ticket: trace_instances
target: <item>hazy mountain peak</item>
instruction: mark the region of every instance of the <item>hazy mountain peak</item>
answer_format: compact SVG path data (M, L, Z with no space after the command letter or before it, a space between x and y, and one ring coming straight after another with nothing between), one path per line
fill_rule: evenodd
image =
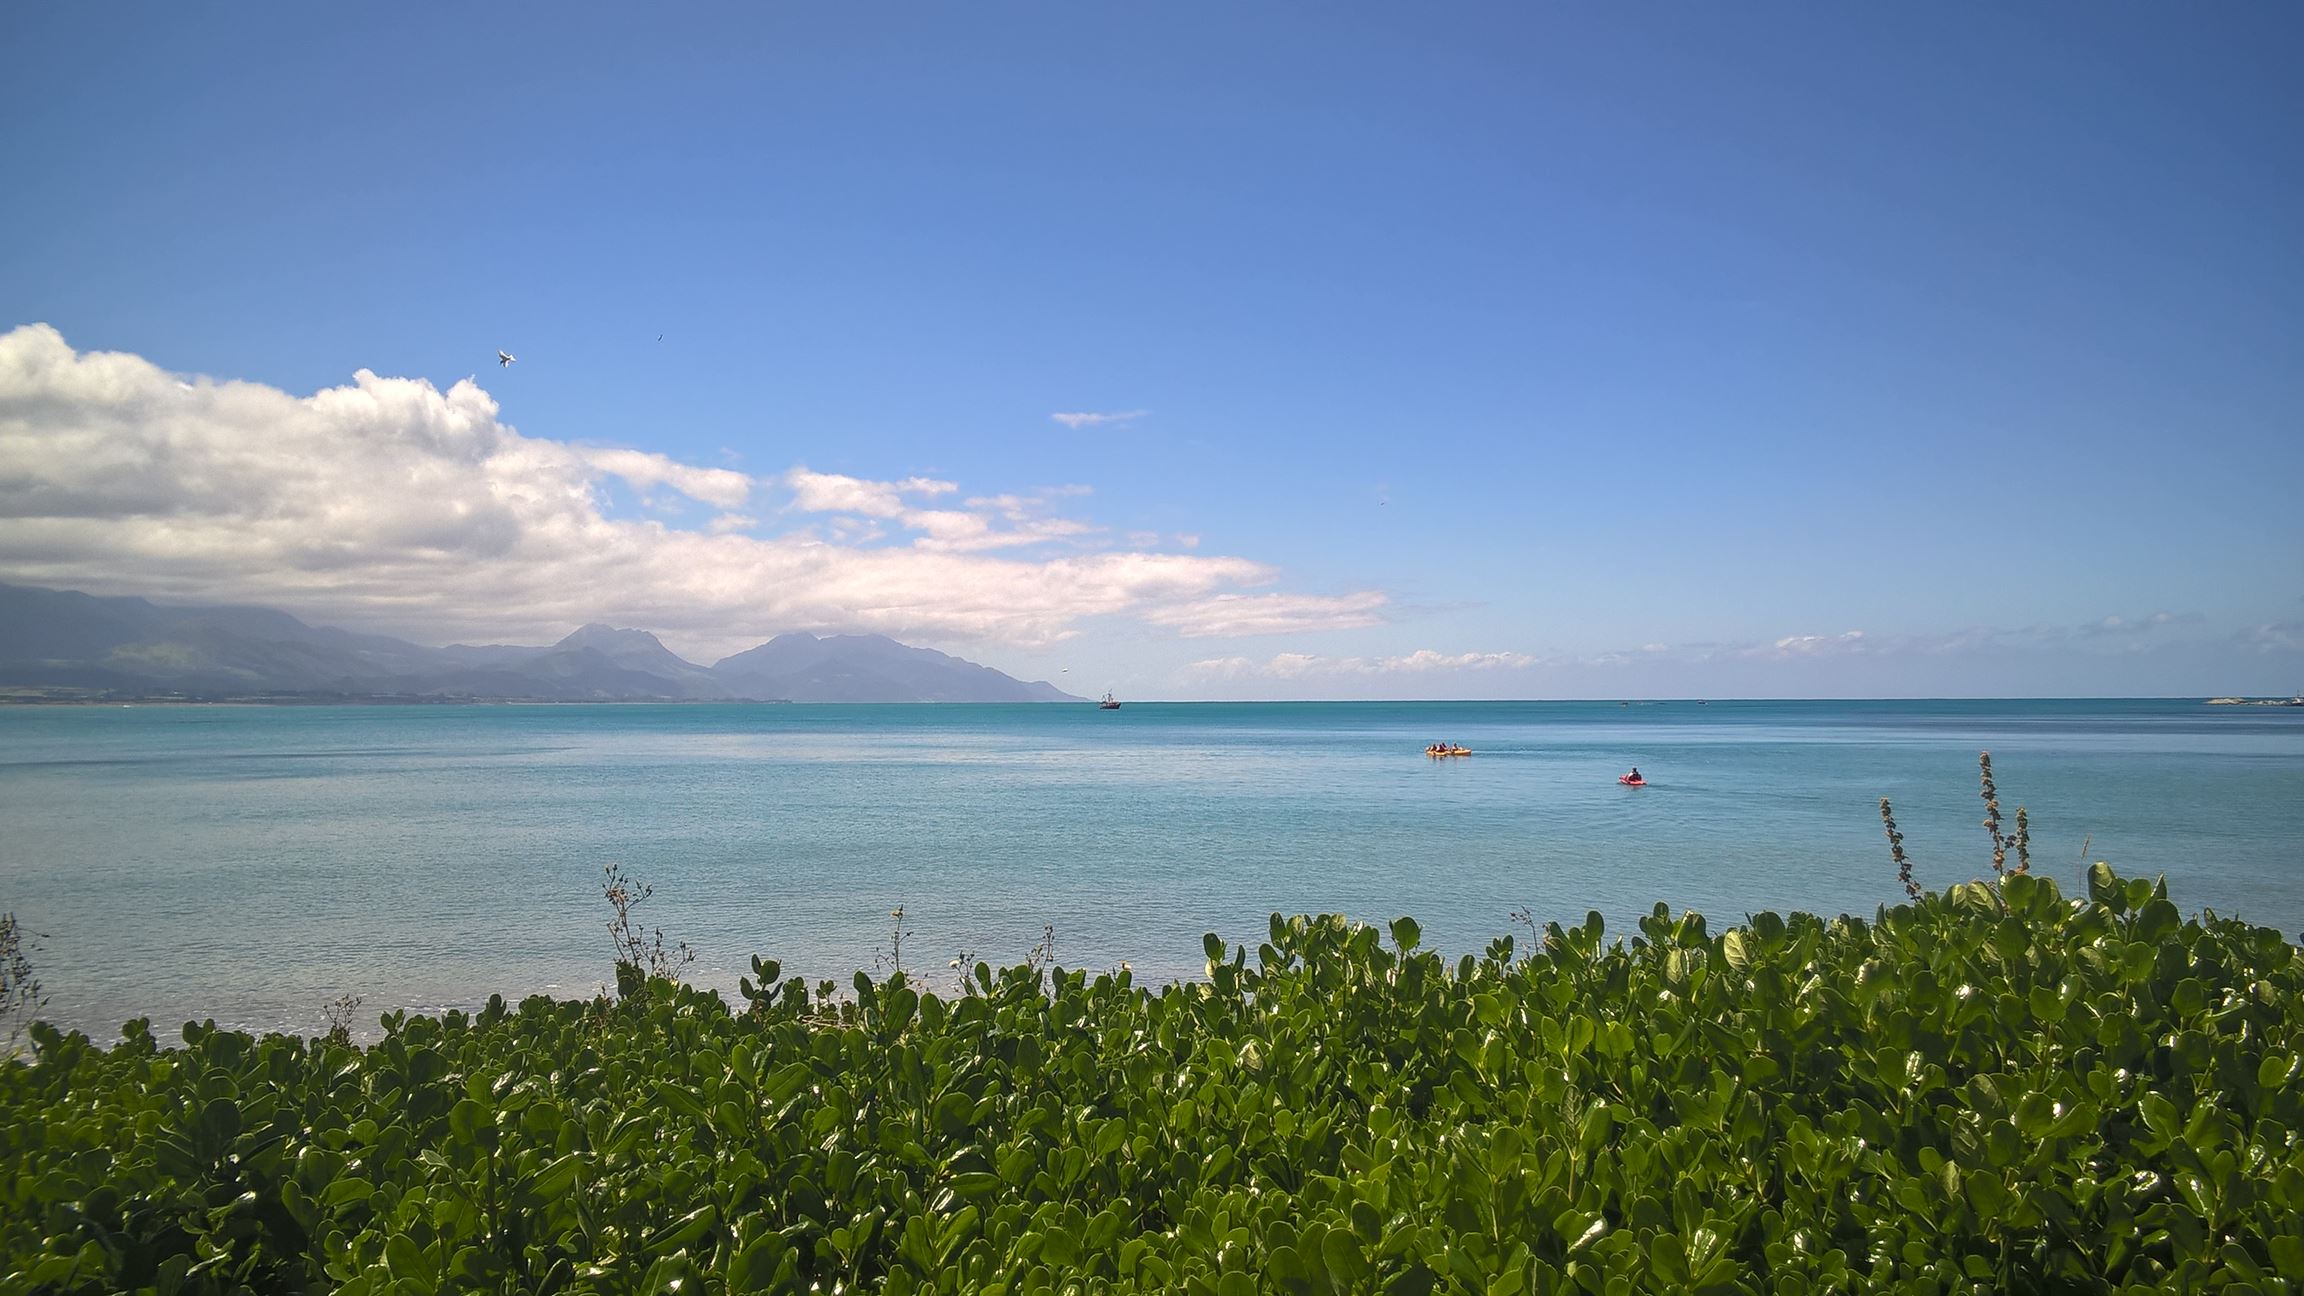
M590 622L546 648L491 645L430 648L392 638L306 625L284 613L262 608L160 607L143 600L0 584L0 684L204 696L301 695L618 700L780 699L837 702L951 701L962 702L1080 701L1044 682L1019 681L994 669L873 634L827 636L793 631L706 668L681 659L649 631Z
M604 649L615 646L651 647L668 651L652 632L635 628L621 628L596 622L586 624L562 639L554 646L570 648L590 646Z
M710 673L743 695L784 697L797 701L862 702L897 700L967 702L1082 701L1044 682L1024 682L991 668L930 649L912 647L876 633L822 636L796 630L715 663Z

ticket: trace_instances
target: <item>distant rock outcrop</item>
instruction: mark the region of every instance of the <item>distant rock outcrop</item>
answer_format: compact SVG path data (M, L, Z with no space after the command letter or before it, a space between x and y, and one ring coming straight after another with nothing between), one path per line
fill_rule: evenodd
M239 697L261 696L579 700L772 700L870 702L1081 701L1043 682L1021 682L994 669L875 635L786 634L707 668L678 657L649 632L590 623L549 647L451 645L434 649L394 638L312 626L277 610L241 607L171 607L132 597L99 597L77 592L0 584L0 687L134 696Z

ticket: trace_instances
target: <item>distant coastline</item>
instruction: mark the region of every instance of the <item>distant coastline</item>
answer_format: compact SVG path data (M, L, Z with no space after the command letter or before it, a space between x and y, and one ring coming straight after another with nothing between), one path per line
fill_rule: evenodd
M307 692L197 693L112 691L0 683L0 707L17 706L499 706L952 705L948 700L928 699L860 703L815 699L731 697L585 697ZM1467 706L1530 703L1633 706L1706 705L1693 699L1503 698L1378 698L1140 699L1142 704L1327 706L1342 704ZM1851 697L1707 699L1727 705L1788 703L2161 701L2186 702L2187 698L2146 696L2102 699L2053 697L1995 698L1885 698ZM2304 698L2227 696L2199 699L2203 706L2304 707Z
M664 699L579 699L509 696L456 696L396 694L328 694L324 693L209 695L116 693L84 693L20 689L0 689L0 706L344 706L649 705L795 705L791 699L773 698Z

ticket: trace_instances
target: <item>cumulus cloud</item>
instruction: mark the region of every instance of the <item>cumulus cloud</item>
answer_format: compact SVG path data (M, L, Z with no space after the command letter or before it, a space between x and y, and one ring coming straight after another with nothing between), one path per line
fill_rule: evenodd
M1386 596L1376 590L1338 596L1279 594L1246 595L1220 594L1199 600L1152 609L1143 618L1154 624L1170 627L1186 637L1244 636L1359 628L1380 623Z
M540 640L592 619L651 626L691 652L731 651L783 629L866 630L933 638L1040 644L1067 637L1084 617L1131 616L1197 633L1223 621L1317 624L1370 616L1381 594L1334 600L1276 594L1210 603L1277 579L1274 569L1243 557L1069 550L1060 543L1094 528L1047 512L1048 491L980 508L934 508L958 483L923 476L882 482L796 468L776 479L690 465L641 450L584 447L523 434L501 421L498 403L472 378L447 388L359 371L349 384L300 396L256 383L179 377L133 355L74 351L53 328L33 324L0 335L0 578L104 592L269 604L317 617L433 638ZM718 510L701 528L610 516L603 488L617 479L640 491L672 491ZM794 511L820 516L778 535L741 534L758 525L745 510L771 482L789 492ZM993 552L1050 543L1040 557Z
M1147 416L1151 411L1140 409L1114 412L1057 412L1050 415L1052 420L1073 430L1089 427L1124 424Z

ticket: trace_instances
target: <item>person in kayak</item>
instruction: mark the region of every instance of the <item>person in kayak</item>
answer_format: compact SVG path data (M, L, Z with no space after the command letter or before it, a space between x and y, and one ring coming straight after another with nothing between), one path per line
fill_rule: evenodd
M1630 781L1637 782L1645 781L1637 767L1633 767L1627 777Z

